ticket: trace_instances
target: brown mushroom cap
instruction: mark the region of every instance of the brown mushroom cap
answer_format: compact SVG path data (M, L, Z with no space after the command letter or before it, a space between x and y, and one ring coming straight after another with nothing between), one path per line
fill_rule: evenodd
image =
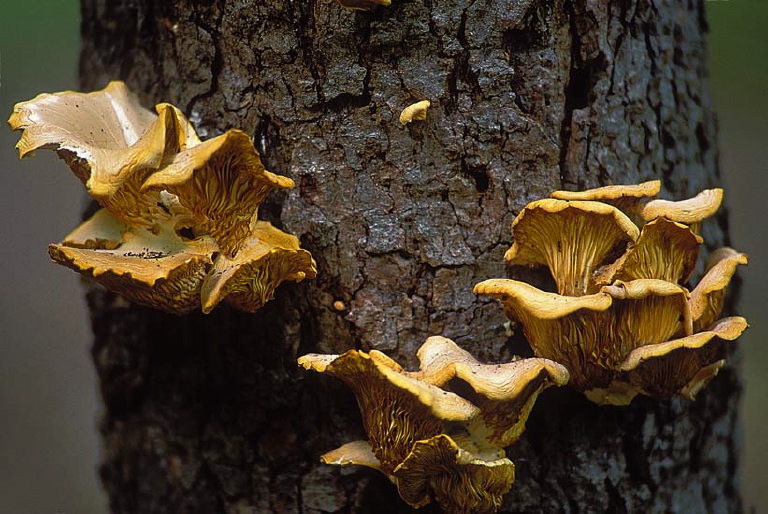
M509 491L514 481L514 464L503 456L493 460L485 460L463 449L450 437L442 433L432 438L416 442L406 459L393 471L401 497L412 506L418 508L428 503L434 499L446 513L492 513L497 511L500 506L503 495Z
M418 349L417 356L421 362L420 371L410 374L441 388L456 378L469 385L473 392L469 397L464 392L465 397L480 408L480 417L474 420L470 429L472 435L481 445L485 443L499 447L505 447L517 440L524 430L528 416L540 392L552 385L561 386L568 382L568 372L563 366L546 359L525 359L503 364L481 364L470 354L459 347L451 340L440 336L432 336Z
M232 259L247 238L257 218L258 207L273 188L294 188L294 182L289 178L273 174L265 169L256 150L246 133L232 128L224 134L206 141L176 154L170 163L147 178L141 189L165 189L178 196L180 203L191 211L194 222L213 236L225 254Z
M525 335L537 355L563 364L570 373L572 384L583 391L608 387L615 375L615 367L636 347L665 341L691 323L686 291L679 286L661 280L645 279L605 286L596 294L579 297L568 297L541 291L530 285L512 280L496 279L479 283L475 287L475 293L491 295L501 301L508 316L521 321Z
M514 243L505 255L505 261L510 265L548 266L558 288L559 293L566 296L579 296L596 292L597 288L593 281L593 272L624 247L637 239L639 232L637 227L629 218L616 208L600 202L578 201L565 201L553 199L545 199L530 203L522 210L513 223Z
M385 474L390 474L403 461L410 451L414 441L430 438L444 431L444 423L449 422L465 422L478 415L478 409L468 401L455 394L414 378L405 375L396 363L379 352L373 351L368 354L355 350L350 350L328 362L328 356L313 354L305 355L299 359L299 364L305 368L328 373L341 379L352 389L357 399L370 445Z
M646 394L658 397L667 397L681 392L691 399L716 373L723 364L711 368L713 359L722 340L731 341L736 340L748 326L745 319L741 317L722 318L708 330L684 337L663 342L639 347L630 353L618 369L628 373L630 382Z
M643 226L637 241L629 246L626 252L615 262L596 272L595 283L602 285L609 284L616 280L628 281L644 278L660 279L675 283L685 283L695 268L702 238L692 232L688 226L662 218L658 218Z
M699 194L692 198L680 201L654 200L647 203L644 207L642 213L643 220L649 221L660 217L664 217L670 220L694 226L717 211L722 201L723 195L723 190L719 188L702 190Z
M281 231L267 222L258 221L253 224L253 230L250 236L243 244L233 259L222 253L216 258L212 269L202 284L202 311L207 314L223 299L245 312L254 312L274 296L274 290L285 280L299 281L316 276L316 267L310 253L300 248L298 239L294 236Z
M714 252L709 260L708 271L691 293L691 311L695 330L707 329L718 317L721 313L727 287L738 266L748 264L748 258L746 254L740 253L731 248L723 247Z
M550 196L555 199L571 201L597 201L614 206L629 216L633 220L638 217L641 209L641 202L647 198L651 198L657 196L660 190L661 183L658 179L635 185L612 185L581 191L553 191Z

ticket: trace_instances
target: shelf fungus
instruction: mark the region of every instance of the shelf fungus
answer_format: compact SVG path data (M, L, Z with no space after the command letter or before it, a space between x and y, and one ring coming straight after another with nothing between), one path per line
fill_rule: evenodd
M375 350L367 353L353 349L341 355L308 354L298 360L302 367L338 377L352 388L357 399L368 440L350 442L322 456L324 463L342 465L364 465L381 471L396 484L402 498L412 506L419 507L435 501L447 512L495 512L514 481L514 464L505 457L504 447L519 439L531 408L540 392L549 386L566 384L569 375L564 367L546 359L526 359L504 364L481 364L450 340L442 337L430 337L417 353L421 365L418 371L409 372L384 354Z
M692 291L685 287L695 266L703 240L693 226L714 213L722 198L722 190L707 190L693 199L681 202L653 201L640 205L659 190L657 181L633 186L610 186L580 193L554 192L554 199L539 200L526 206L512 224L514 243L505 256L508 265L546 266L556 282L557 292L546 292L524 282L506 279L490 279L475 285L475 292L499 299L508 318L518 322L537 356L561 363L570 371L571 384L596 403L627 404L638 394L662 398L679 394L692 399L724 364L721 358L723 342L736 340L748 325L742 317L720 318L726 288L738 265L747 264L747 256L725 247L713 253L706 274ZM628 216L649 221L635 229Z
M51 258L133 301L171 312L182 314L200 308L206 313L223 300L242 310L253 311L264 305L280 282L314 277L316 273L312 255L300 248L297 239L257 219L258 207L272 189L293 187L293 180L266 171L248 135L236 129L202 142L185 116L174 106L162 103L155 107L156 114L144 108L122 82L112 82L103 90L91 93L66 92L40 95L33 100L17 104L8 122L12 129L23 131L17 146L21 159L39 149L54 149L86 187L87 191L103 208L58 243L48 246Z

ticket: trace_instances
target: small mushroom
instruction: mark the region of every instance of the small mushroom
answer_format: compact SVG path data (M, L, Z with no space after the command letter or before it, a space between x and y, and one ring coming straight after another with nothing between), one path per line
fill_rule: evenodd
M200 307L200 288L212 262L210 257L217 247L208 236L189 241L184 240L171 231L163 231L157 234L143 228L130 229L120 224L107 210L101 210L72 233L68 235L63 243L49 245L49 254L54 261L72 269L130 300L162 310L180 314L186 313ZM121 236L119 242L114 239L115 235Z
M690 311L687 301L688 295L685 289L669 282L651 279L640 279L625 283L618 281L610 286L604 286L598 293L577 297L569 297L541 291L523 282L503 279L492 279L475 285L475 293L489 295L502 301L506 314L521 321L525 335L537 355L563 364L570 373L572 384L598 403L626 404L640 391L633 388L611 386L618 376L618 367L632 350L638 347L667 341L678 332L690 333Z
M618 369L629 374L629 381L642 390L644 394L657 397L668 397L679 392L692 401L695 396L717 373L724 364L723 360L712 363L720 341L732 341L738 338L747 327L746 319L739 317L722 318L708 330L677 339L673 339L662 343L646 345L633 350L621 364Z
M429 100L423 100L410 105L401 112L399 119L401 124L405 125L415 120L426 120L427 110L431 104Z
M598 267L614 260L625 247L636 240L639 234L638 228L629 218L616 208L603 203L587 201L567 201L552 199L546 199L533 202L525 207L513 222L514 243L504 256L508 265L548 266L561 295L576 296L593 293L598 289L592 274Z
M720 206L723 196L723 189L715 188L702 191L694 197L686 200L678 201L671 201L658 199L649 202L643 207L642 216L644 220L649 221L661 217L691 226L694 233L699 233L699 226L702 220L714 214Z
M555 199L571 201L597 201L611 205L619 209L633 220L639 220L643 201L658 195L661 183L658 179L635 185L612 185L581 191L554 191L550 196Z
M443 433L430 439L416 442L408 456L394 471L399 493L404 500L412 506L417 508L429 503L434 499L443 510L449 513L495 513L501 505L502 498L510 489L515 479L514 464L503 456L503 452L490 459L485 459L462 448L450 437Z
M449 339L439 336L431 336L416 353L420 363L420 370L409 375L438 386L451 389L451 384L460 381L470 387L461 387L464 396L481 409L480 417L473 420L470 430L475 438L481 437L482 443L504 448L516 441L524 430L529 413L540 392L552 385L561 386L568 382L569 374L565 367L550 360L542 358L529 358L502 364L481 364L468 352L462 349Z
M271 173L265 169L251 140L243 131L232 129L225 133L178 153L168 165L149 176L143 184L142 190L163 189L177 195L180 203L191 211L194 223L214 237L222 250L228 257L233 258L251 231L256 220L259 206L273 188L291 188L295 185L291 179Z
M121 221L134 226L149 226L160 222L167 210L158 192L139 194L142 180L179 149L199 141L185 117L174 107L164 104L157 105L159 116L144 108L122 82L111 82L104 90L86 94L71 92L41 95L30 101L17 104L9 120L12 130L22 130L22 135L17 147L22 158L41 148L52 148L65 161L95 199Z
M359 464L379 469L397 484L402 497L412 506L419 507L435 499L447 512L493 512L514 481L514 466L504 455L503 447L518 439L533 403L540 392L551 385L562 385L569 379L565 367L544 359L526 359L504 364L481 364L450 340L442 337L430 337L416 354L421 362L419 371L406 371L386 355L374 350L369 353L351 350L339 356L312 354L299 358L299 364L308 369L329 373L345 381L355 393L369 440L349 443L324 455L323 462L342 465Z
M695 268L700 246L704 239L691 231L687 225L670 221L664 218L658 218L643 226L636 242L630 245L620 258L595 273L595 283L601 285L611 284L615 280L628 281L641 278L654 278L680 284L686 282Z
M708 271L691 293L691 311L695 330L707 329L718 318L721 313L727 287L736 271L737 266L749 264L747 255L728 247L723 247L714 252L710 257L708 264Z
M298 362L303 368L331 374L347 383L355 393L372 450L379 462L382 472L389 475L406 457L415 441L430 438L443 432L445 422L465 422L478 414L478 409L468 401L453 393L448 392L418 379L407 376L399 365L384 354L375 350L368 353L352 350L338 356L329 356L310 354L301 357Z
M343 445L336 449L326 453L321 456L321 461L326 464L343 466L354 465L361 465L381 471L380 464L367 441L353 441Z
M208 313L223 299L243 311L254 312L274 296L274 291L280 283L287 280L298 281L316 276L316 267L310 253L300 248L298 239L294 236L276 229L269 222L257 221L253 225L250 236L242 245L235 257L231 258L224 254L217 256L210 272L203 282L201 291L203 312Z

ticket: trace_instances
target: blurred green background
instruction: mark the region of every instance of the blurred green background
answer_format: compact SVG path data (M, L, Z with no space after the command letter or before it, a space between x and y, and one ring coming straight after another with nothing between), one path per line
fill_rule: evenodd
M0 276L0 336L3 352L0 361L0 513L53 513L82 514L107 512L106 500L98 485L96 466L98 461L96 381L89 356L90 336L83 296L75 273L49 263L45 244L58 240L76 225L85 200L80 184L50 152L41 152L34 159L18 162L13 147L19 136L0 128L0 220L0 260L4 267ZM706 1L710 24L711 88L720 122L721 152L733 245L750 256L750 266L739 271L744 283L739 312L750 320L752 329L741 339L746 392L743 405L744 447L741 473L746 505L756 512L768 512L768 386L765 308L768 304L768 239L765 226L768 221L768 40L768 2L757 0ZM0 9L0 113L5 120L16 102L26 100L39 93L77 89L77 63L79 47L79 3L74 0L3 0Z

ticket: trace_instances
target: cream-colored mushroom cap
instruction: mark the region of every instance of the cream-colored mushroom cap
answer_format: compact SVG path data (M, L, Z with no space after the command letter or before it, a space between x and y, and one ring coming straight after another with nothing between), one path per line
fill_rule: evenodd
M707 329L719 317L722 310L727 288L738 266L748 264L748 256L728 247L723 247L714 252L708 262L708 271L691 293L691 311L695 330Z
M597 201L611 205L617 208L634 220L639 214L642 207L641 202L648 198L656 197L660 190L661 183L658 179L635 185L613 185L580 191L553 191L550 196L555 199L573 201Z
M474 394L467 399L480 408L480 416L473 420L470 428L471 436L480 446L489 445L505 447L517 440L524 430L528 416L540 392L551 386L562 386L568 382L569 376L565 367L547 359L524 359L502 364L481 364L468 352L462 349L451 340L440 336L432 336L418 349L417 356L421 363L420 370L409 375L441 387L449 387L452 380L459 380L469 385Z
M715 188L702 191L694 197L686 200L678 201L671 201L658 199L647 203L643 209L642 214L643 218L647 221L660 217L664 217L670 220L691 225L695 225L716 212L722 201L724 191L720 188Z
M204 278L212 264L210 255L217 250L214 242L204 237L194 240L183 240L172 232L152 233L140 227L130 231L102 209L66 238L64 243L49 245L49 254L53 260L97 281L110 290L132 301L177 314L183 314L200 307L200 289ZM115 242L114 237L119 234L121 239Z

